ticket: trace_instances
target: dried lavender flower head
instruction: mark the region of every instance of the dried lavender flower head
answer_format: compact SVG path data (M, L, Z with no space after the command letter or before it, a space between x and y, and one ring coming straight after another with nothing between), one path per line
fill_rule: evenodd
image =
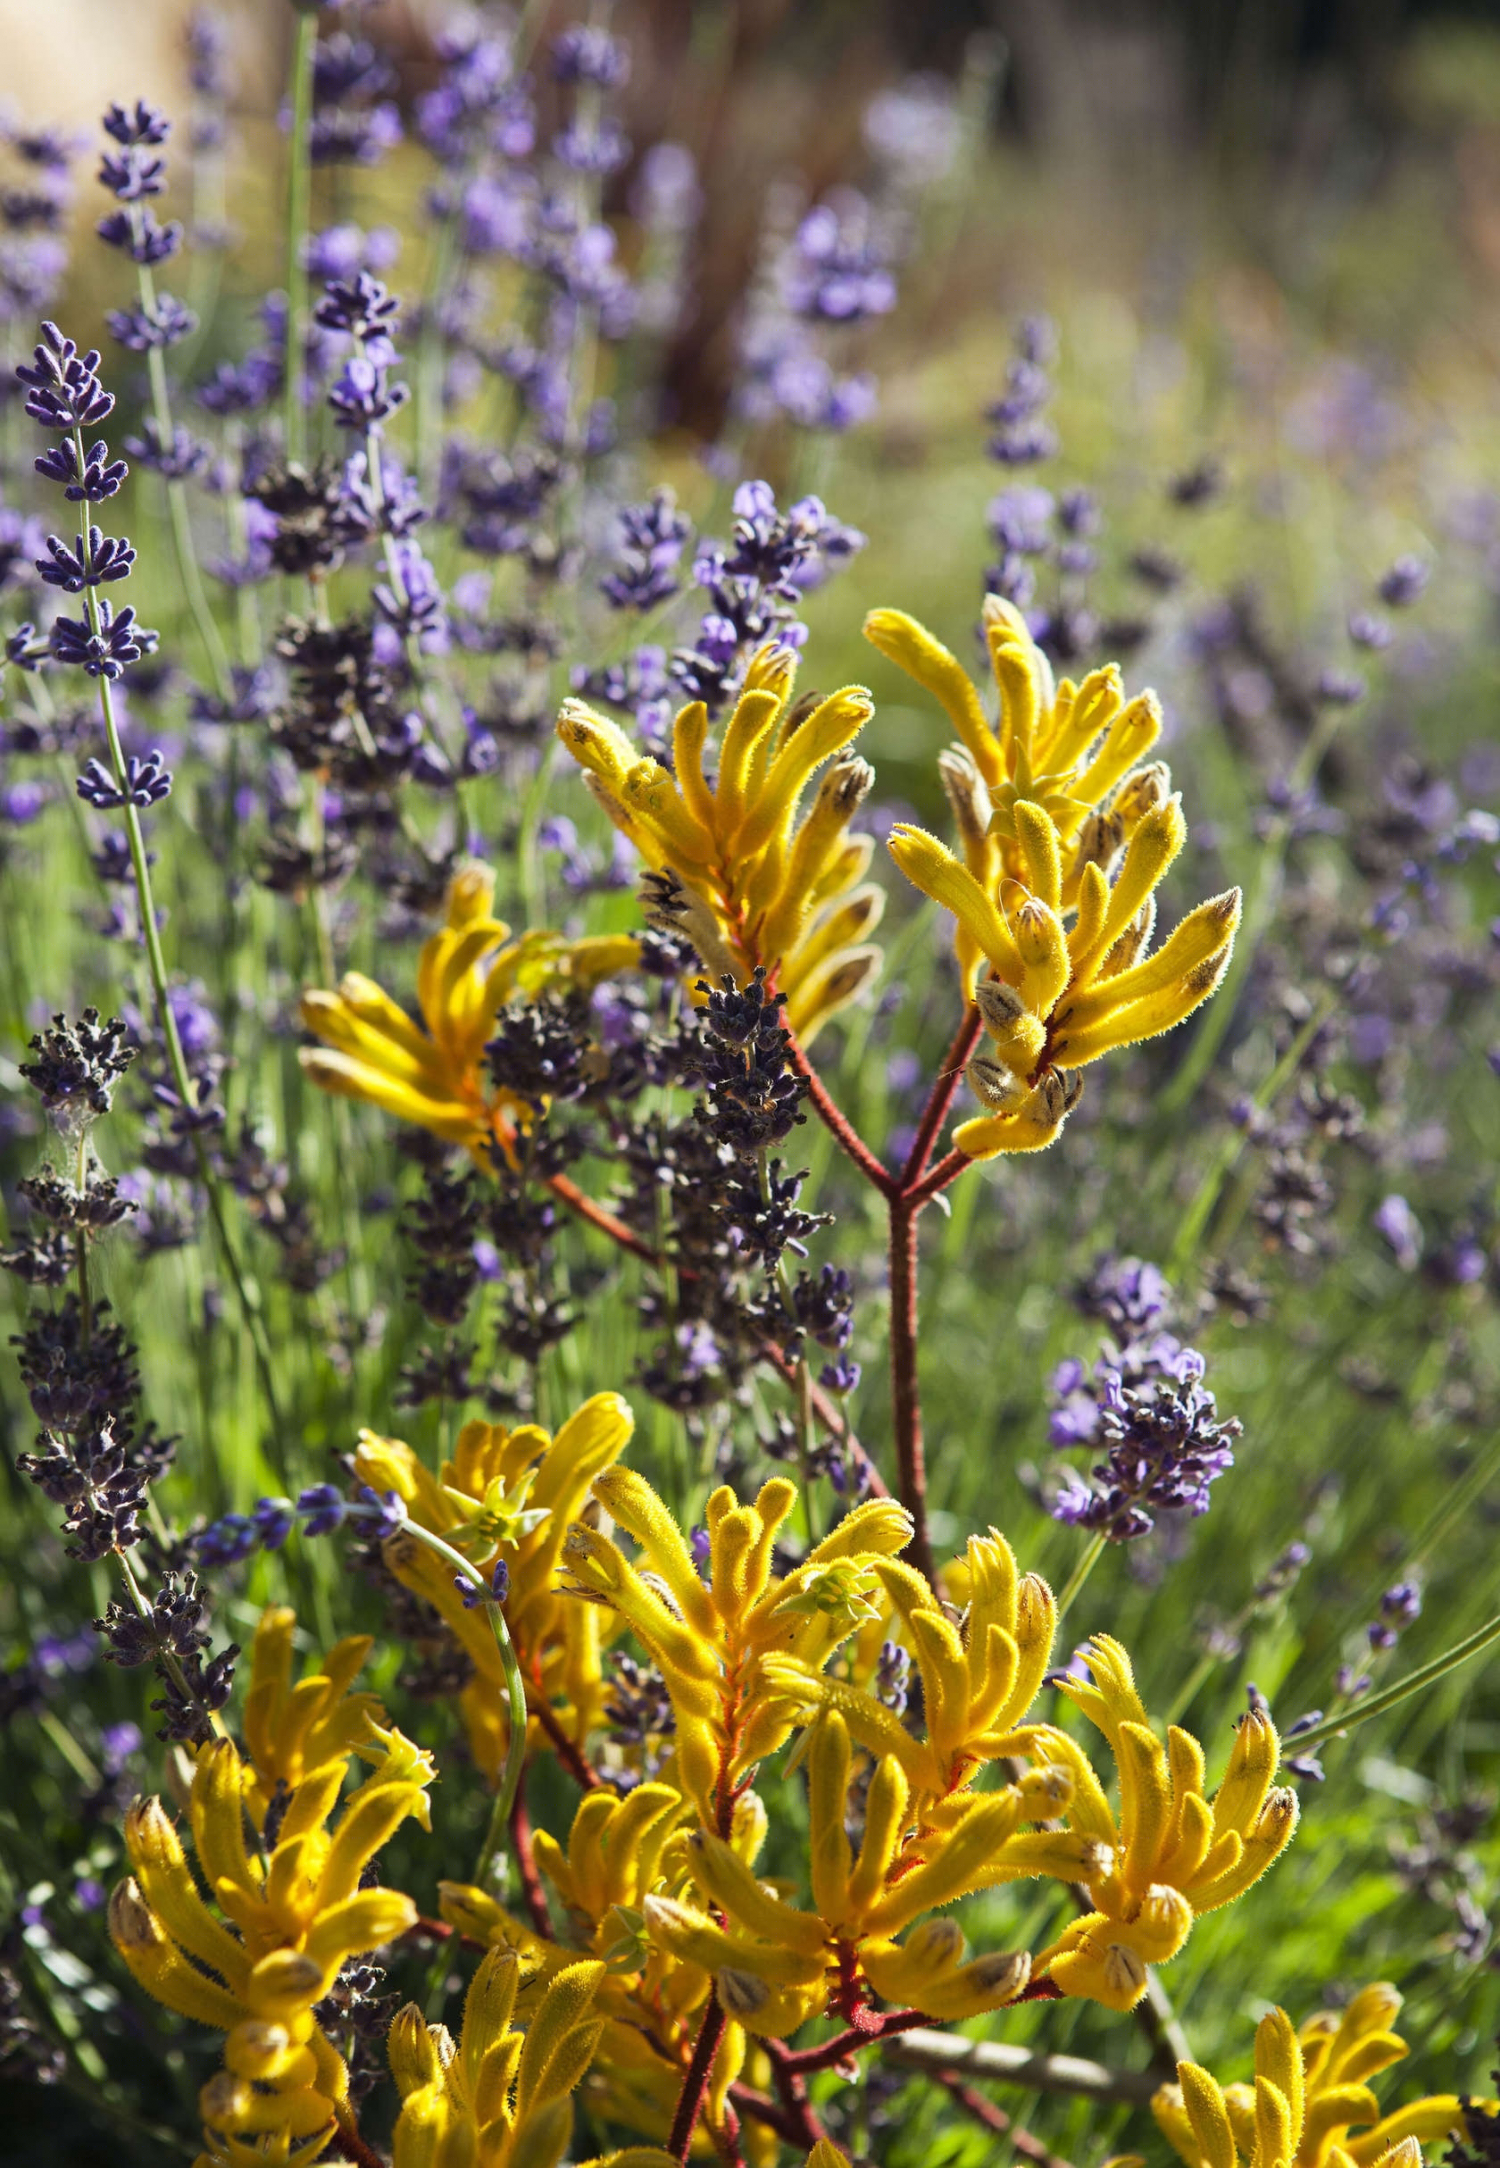
M30 1047L37 1059L20 1065L21 1072L37 1093L52 1124L64 1138L73 1143L100 1117L109 1113L115 1081L129 1068L137 1050L123 1043L126 1026L117 1016L101 1024L98 1010L88 1006L74 1024L61 1012L55 1014L52 1028L31 1038Z

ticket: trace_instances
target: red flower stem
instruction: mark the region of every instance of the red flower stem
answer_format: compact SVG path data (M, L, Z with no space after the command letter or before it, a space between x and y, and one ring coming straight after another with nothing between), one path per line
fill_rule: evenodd
M788 2060L790 2053L781 2042L767 2039L763 2044L772 2066L773 2079L785 2113L795 2121L796 2135L792 2142L809 2150L826 2137L826 2132L812 2106L805 2076L799 2071L790 2067Z
M912 2008L885 2013L875 2017L867 2029L851 2029L816 2047L788 2053L774 2068L801 2077L831 2067L848 2059L860 2050L885 2037L929 2023L923 2013Z
M648 1263L657 1264L661 1261L649 1245L614 1215L584 1192L567 1176L559 1173L546 1178L546 1185L575 1214L618 1245Z
M889 1208L890 1360L892 1420L896 1446L899 1496L912 1518L913 1534L908 1548L911 1564L932 1583L935 1571L927 1519L927 1484L918 1374L918 1338L919 1206L913 1206L905 1196L891 1196Z
M727 2016L715 1989L710 1995L679 2095L666 2148L678 2162L686 2162L707 2092L713 2066L726 2028Z
M535 1931L544 1940L553 1940L554 1936L545 1893L534 1859L531 1826L526 1802L524 1774L517 1789L511 1812L509 1834L528 1915Z
M911 1150L899 1178L900 1189L910 1190L918 1184L927 1167L931 1152L952 1104L982 1028L979 1009L971 1004L966 1010L932 1085Z
M946 1154L923 1178L904 1194L905 1200L918 1210L976 1163L967 1154L955 1149Z
M793 1068L806 1084L813 1106L840 1147L869 1182L884 1196L894 1195L898 1183L856 1131L831 1097L818 1072L795 1036L789 1033L787 1053Z
M338 2124L338 2144L357 2168L385 2168L384 2158L360 2134L352 2117L340 2117Z
M942 2086L959 2106L976 2121L997 2136L1007 2138L1013 2151L1022 2158L1036 2164L1036 2168L1072 2168L1070 2164L1050 2152L1046 2145L1029 2132L1015 2125L1009 2116L975 2088L951 2073L933 2072L933 2081Z
M817 2138L808 2135L798 2117L768 2095L737 2081L729 2089L729 2100L742 2118L748 2117L774 2131L788 2144L800 2151L810 2151Z
M528 1703L529 1713L537 1719L563 1765L585 1791L599 1788L601 1780L584 1756L579 1746L567 1736L555 1712L545 1700L540 1695Z

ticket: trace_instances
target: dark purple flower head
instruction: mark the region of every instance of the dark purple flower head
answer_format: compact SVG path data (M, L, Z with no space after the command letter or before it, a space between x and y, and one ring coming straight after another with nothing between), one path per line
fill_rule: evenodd
M167 292L156 294L149 306L106 312L106 323L113 337L130 351L139 352L169 348L191 335L197 326L197 316Z
M126 148L143 145L156 146L165 141L171 129L171 121L161 110L139 98L131 109L112 102L102 117L102 126L115 142Z
M389 292L384 283L361 267L350 278L330 278L314 311L315 321L326 329L347 333L361 340L392 332L400 310L400 299Z
M385 365L366 354L353 354L348 357L340 375L328 392L328 402L339 428L364 432L380 424L404 404L409 396L408 386L388 381Z
M1241 1434L1239 1422L1218 1420L1214 1395L1203 1388L1204 1357L1164 1332L1145 1339L1129 1339L1119 1349L1108 1343L1091 1377L1075 1359L1061 1365L1051 1381L1059 1399L1051 1414L1050 1441L1063 1450L1085 1445L1104 1451L1088 1483L1070 1469L1052 1507L1055 1518L1107 1535L1111 1541L1130 1541L1151 1529L1157 1510L1185 1510L1199 1516L1209 1508L1209 1485L1233 1462L1232 1443ZM1128 1306L1148 1322L1159 1314L1166 1287L1154 1269L1126 1259L1116 1268L1120 1289L1107 1298L1117 1313Z
M127 756L124 787L117 786L114 778L98 759L91 759L76 781L77 795L99 810L111 810L129 804L143 810L168 797L172 786L172 776L165 766L160 751L152 750L144 756Z
M133 146L122 154L105 151L98 174L98 181L122 203L134 203L163 193L166 185L166 160L149 156L140 148Z
M101 356L92 349L80 355L75 343L64 336L52 321L42 323L42 342L35 346L33 362L16 366L16 377L27 390L26 412L44 428L64 432L96 426L114 410L114 396L103 389L97 374Z
M90 525L86 536L77 534L70 549L57 534L46 537L47 558L36 560L36 569L44 583L77 595L85 589L128 578L137 555L131 544L123 538L106 537L97 525Z
M168 259L178 248L184 235L181 223L175 220L163 225L148 211L119 211L105 215L97 224L96 233L107 245L118 249L138 265L150 267Z
M99 629L96 634L90 621L58 617L50 630L50 651L55 661L81 667L94 678L118 679L127 665L154 650L159 640L155 631L137 626L133 607L127 606L116 615L107 597L98 601Z

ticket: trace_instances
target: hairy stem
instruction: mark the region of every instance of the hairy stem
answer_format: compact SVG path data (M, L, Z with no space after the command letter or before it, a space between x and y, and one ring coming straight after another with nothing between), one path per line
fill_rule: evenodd
M723 2039L727 2015L714 1988L705 2009L689 2064L684 2076L667 2142L667 2150L680 2162L686 2162L707 2092L714 2062Z
M935 1078L920 1120L915 1138L899 1179L901 1189L910 1189L919 1183L926 1171L933 1147L947 1117L982 1028L982 1021L977 1006L970 1005L963 1017Z
M892 1418L898 1469L898 1494L913 1520L913 1534L909 1548L912 1564L932 1583L935 1571L927 1520L927 1482L918 1375L918 1211L905 1196L892 1196L889 1209L890 1363Z

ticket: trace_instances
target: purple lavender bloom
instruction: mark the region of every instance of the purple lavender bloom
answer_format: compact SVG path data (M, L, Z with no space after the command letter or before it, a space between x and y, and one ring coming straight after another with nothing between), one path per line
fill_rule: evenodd
M97 758L91 758L75 781L78 796L99 810L111 810L129 804L144 810L166 798L172 788L172 774L165 767L161 751L154 749L143 756L127 755L125 781L122 788ZM54 655L58 653L54 626ZM58 624L71 624L70 620L59 620ZM111 674L107 670L90 674ZM59 655L59 659L72 659Z
M1046 551L1051 543L1050 524L1057 508L1052 492L1038 486L1022 486L1009 488L991 500L986 512L986 524L1002 548L1026 555L1038 555Z
M854 190L840 190L807 213L799 226L785 281L787 306L801 318L841 324L851 324L891 311L897 295L888 252L876 229L873 211L868 201Z
M303 1521L306 1535L317 1536L332 1533L341 1526L349 1511L348 1502L332 1483L307 1486L299 1493L296 1505L297 1514Z
M0 817L13 826L26 826L40 816L48 801L47 786L37 781L31 780L9 785L0 791Z
M1431 569L1423 560L1410 554L1397 559L1379 581L1377 590L1380 600L1389 607L1397 608L1410 606L1421 596L1429 582Z
M80 1908L86 1911L97 1911L103 1907L107 1894L102 1883L93 1875L85 1875L77 1880L74 1887L74 1899Z
M1206 1366L1202 1354L1163 1332L1144 1340L1134 1339L1117 1349L1108 1344L1090 1379L1076 1360L1061 1365L1051 1381L1060 1401L1051 1414L1050 1441L1063 1450L1085 1444L1102 1448L1105 1457L1093 1468L1091 1484L1070 1469L1051 1507L1055 1518L1105 1535L1112 1542L1130 1541L1150 1531L1158 1510L1186 1511L1197 1517L1209 1509L1211 1483L1233 1463L1232 1445L1243 1429L1238 1420L1219 1420L1214 1396L1202 1386ZM1127 1260L1141 1274L1155 1270Z
M198 1560L205 1566L236 1564L250 1556L257 1546L257 1530L249 1515L231 1514L222 1517L199 1534L193 1543Z
M162 225L151 212L137 209L133 212L124 209L108 214L96 224L95 232L107 245L118 249L139 266L152 267L166 260L175 253L183 237L182 224L174 220Z
M502 1559L496 1561L487 1587L479 1587L465 1575L454 1575L454 1586L460 1595L464 1608L471 1610L487 1604L502 1604L508 1596L510 1576L508 1563Z
M117 1776L133 1756L140 1752L144 1742L140 1727L128 1720L103 1727L101 1734L102 1759L106 1775Z
M621 538L620 549L621 569L601 579L600 590L615 609L651 610L671 597L679 588L678 566L692 523L677 508L672 491L660 487L645 504L622 507L617 515Z
M1422 1230L1420 1222L1405 1197L1394 1193L1385 1198L1374 1215L1373 1224L1390 1248L1397 1264L1404 1271L1414 1271L1420 1259L1422 1246Z
M384 365L366 354L355 354L348 357L339 377L329 389L328 402L339 427L362 432L378 425L399 409L409 396L409 387L388 382Z
M605 90L619 88L628 80L630 59L628 46L600 27L579 23L568 26L551 42L550 55L552 74L558 82L590 85Z
M250 1518L258 1541L263 1549L278 1550L284 1546L296 1522L296 1510L289 1501L283 1498L261 1498L253 1509Z
M400 253L401 237L394 228L382 226L367 230L345 221L308 236L303 257L310 276L321 282L351 282L359 273L374 274L390 268Z

